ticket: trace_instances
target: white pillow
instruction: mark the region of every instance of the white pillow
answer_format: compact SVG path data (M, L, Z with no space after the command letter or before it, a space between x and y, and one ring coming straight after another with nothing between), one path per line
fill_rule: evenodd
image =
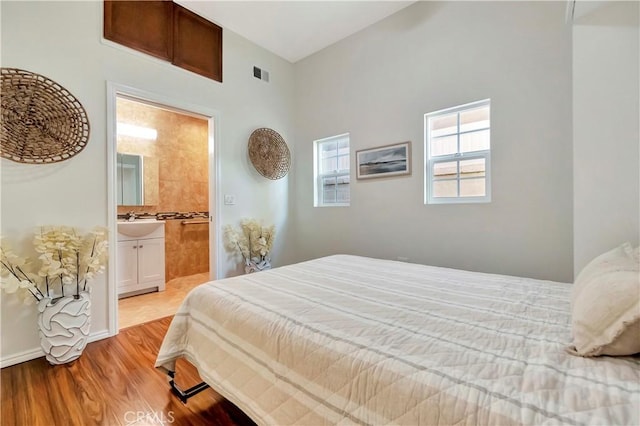
M620 356L640 353L640 267L638 257L629 243L625 243L620 246L595 258L580 272L573 285L571 297L573 347L569 352L582 356L616 355Z

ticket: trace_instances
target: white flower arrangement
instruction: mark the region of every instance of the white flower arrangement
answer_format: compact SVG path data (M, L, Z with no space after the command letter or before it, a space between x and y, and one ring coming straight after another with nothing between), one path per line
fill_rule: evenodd
M227 251L241 254L246 264L253 262L257 264L261 262L269 261L269 253L271 250L275 236L275 225L264 226L255 219L243 219L239 230L230 225L226 225L223 230L224 234L225 247Z
M9 293L15 293L27 304L47 298L53 299L72 295L78 299L81 291L86 291L88 283L97 275L104 271L108 253L107 229L98 226L85 235L81 235L75 228L63 226L49 226L36 228L33 242L35 251L39 253L40 267L35 273L26 259L20 257L14 253L5 239L0 242L0 288Z

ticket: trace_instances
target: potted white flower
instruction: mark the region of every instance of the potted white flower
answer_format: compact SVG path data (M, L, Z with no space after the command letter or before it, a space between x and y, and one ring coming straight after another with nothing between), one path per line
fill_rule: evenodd
M25 304L38 303L38 324L42 348L48 361L53 364L61 364L75 360L80 356L87 342L90 324L90 281L97 275L104 271L107 258L108 245L106 228L97 227L85 235L80 234L75 228L62 226L50 226L36 228L33 242L35 251L39 254L40 267L36 268L25 259L15 254L5 239L0 242L0 287L8 293L15 294L22 299Z
M229 225L224 226L224 232L225 248L230 252L235 254L239 253L243 257L245 268L245 272L250 273L270 269L271 267L269 254L271 250L275 236L275 225L264 226L255 219L243 219L241 222L240 231Z

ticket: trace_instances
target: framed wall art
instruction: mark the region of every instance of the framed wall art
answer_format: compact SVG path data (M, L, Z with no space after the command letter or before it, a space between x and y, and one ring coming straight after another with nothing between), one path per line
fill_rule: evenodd
M407 175L411 173L411 144L409 140L401 143L356 151L356 175L357 179L363 179Z

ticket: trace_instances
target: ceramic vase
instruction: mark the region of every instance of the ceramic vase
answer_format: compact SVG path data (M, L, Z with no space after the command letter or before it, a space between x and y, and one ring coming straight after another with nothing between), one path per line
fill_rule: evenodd
M49 298L42 299L38 305L38 323L41 347L49 363L54 365L67 363L75 360L80 357L87 343L90 326L90 295L88 291L80 292L78 299L73 296L66 296L53 300Z

